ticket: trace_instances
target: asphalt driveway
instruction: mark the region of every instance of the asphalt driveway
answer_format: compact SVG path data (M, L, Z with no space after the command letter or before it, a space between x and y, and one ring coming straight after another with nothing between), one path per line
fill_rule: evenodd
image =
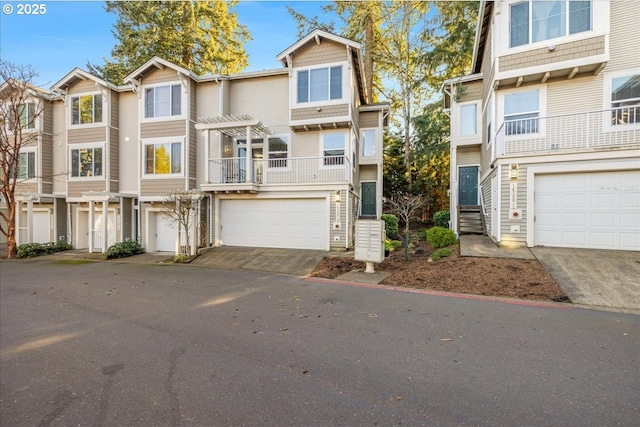
M535 247L530 249L538 260L568 295L573 303L594 306L640 310L640 252L596 250L564 248Z

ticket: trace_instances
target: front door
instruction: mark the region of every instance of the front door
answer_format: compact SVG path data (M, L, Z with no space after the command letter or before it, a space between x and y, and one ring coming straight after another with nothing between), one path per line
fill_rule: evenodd
M459 185L459 205L478 205L478 166L459 167L459 177L458 181Z
M361 210L361 216L366 217L376 217L376 182L362 182L361 185L361 201L362 205Z

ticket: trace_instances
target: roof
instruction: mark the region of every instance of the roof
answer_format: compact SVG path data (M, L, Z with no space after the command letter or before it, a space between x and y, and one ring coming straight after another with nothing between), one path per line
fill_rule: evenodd
M478 19L478 25L476 29L476 33L472 63L472 73L480 73L482 64L483 53L487 43L487 39L492 18L493 1L481 0Z
M102 79L81 69L76 67L55 84L52 86L52 90L65 91L72 85L79 81L91 80L100 85L117 91L126 90L129 88L125 86L117 86Z
M195 73L168 61L157 56L154 56L123 79L124 82L131 83L143 76L151 70L169 68L174 70L178 73L192 78L197 81L198 77Z
M285 67L288 66L287 61L287 56L292 54L303 46L312 41L319 44L322 39L325 39L349 46L359 51L361 47L360 43L351 40L320 29L316 29L277 55L277 58Z

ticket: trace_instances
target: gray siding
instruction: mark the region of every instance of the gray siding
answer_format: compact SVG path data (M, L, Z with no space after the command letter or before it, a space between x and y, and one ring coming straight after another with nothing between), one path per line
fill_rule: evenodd
M99 126L98 127L94 127L78 129L69 129L67 139L69 144L81 143L102 142L106 141L106 126Z
M156 138L172 136L186 136L186 120L172 120L170 121L153 122L145 123L141 123L140 128L140 136L142 139L149 138Z
M319 47L314 41L310 41L307 45L300 48L293 56L293 67L304 67L337 62L346 61L347 59L347 51L345 45L328 40L323 39Z
M173 190L185 190L185 182L184 178L168 178L166 179L142 179L140 185L140 196L157 196L161 198L165 197Z
M341 104L338 105L323 106L319 112L317 107L293 109L291 111L291 121L314 120L325 119L335 117L345 117L349 115L349 104Z
M89 181L81 180L76 181L69 181L67 185L68 190L66 195L69 197L81 197L83 192L94 191L101 192L106 191L106 181L102 180L93 180Z

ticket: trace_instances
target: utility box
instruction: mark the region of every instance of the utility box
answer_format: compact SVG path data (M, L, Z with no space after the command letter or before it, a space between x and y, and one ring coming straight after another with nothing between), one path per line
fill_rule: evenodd
M357 220L355 223L355 244L354 259L358 261L381 263L384 259L385 224L383 220Z

